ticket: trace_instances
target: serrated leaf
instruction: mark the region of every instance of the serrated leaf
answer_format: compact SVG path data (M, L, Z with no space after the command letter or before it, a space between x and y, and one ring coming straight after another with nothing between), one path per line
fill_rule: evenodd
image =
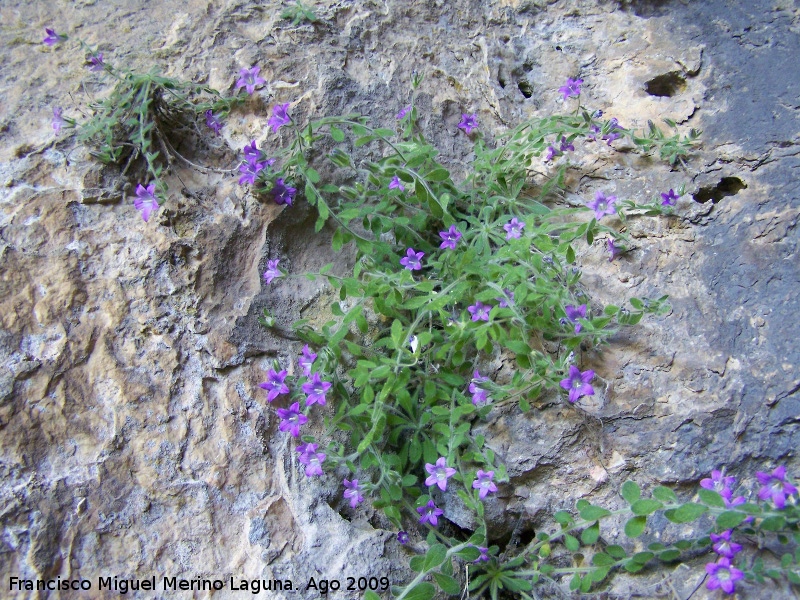
M646 516L638 516L630 519L626 522L624 530L626 535L631 538L636 538L642 534L646 525Z
M622 497L630 504L632 504L640 498L641 494L641 490L639 486L635 482L628 480L622 485L621 492Z

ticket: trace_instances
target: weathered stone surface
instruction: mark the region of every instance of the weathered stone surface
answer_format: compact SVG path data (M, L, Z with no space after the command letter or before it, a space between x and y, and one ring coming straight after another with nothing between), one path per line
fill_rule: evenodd
M313 234L314 215L301 205L290 209L259 203L229 176L201 175L176 164L170 177L172 196L150 224L143 223L112 169L100 169L68 135L53 142L50 120L55 104L76 118L104 88L89 83L79 53L41 46L44 26L86 38L117 65L163 71L231 91L239 68L258 64L269 83L226 123L222 137L195 152L218 168L234 168L238 150L252 138L269 147L276 138L265 126L272 104L293 101L296 117L359 111L386 125L408 97L412 71L426 72L418 104L426 132L456 173L466 170L472 146L456 127L462 112L474 112L489 139L524 118L563 108L557 89L568 75L585 79L583 101L632 128L666 117L704 130L704 150L682 170L603 145L579 148L576 158L589 168L574 184L572 201L588 197L597 189L640 200L688 182L676 217L628 223L639 248L610 264L599 242L580 256L593 305L639 295L671 294L673 314L620 333L605 351L582 357L603 382L596 398L576 411L550 396L528 416L509 406L494 411L482 427L512 476L487 508L496 543L519 542L581 496L614 508L620 483L631 477L647 488L666 482L689 494L699 479L724 464L739 477L786 462L798 473L800 361L798 314L798 67L800 14L793 2L608 3L591 1L316 2L321 24L291 26L278 3L185 1L37 4L7 0L1 8L4 64L0 71L0 181L0 493L2 577L50 578L149 577L291 579L297 587L312 577L389 576L395 584L408 579L406 553L371 510L343 505L338 475L307 481L258 386L273 358L289 368L300 346L261 329L256 318L268 307L281 323L323 316L327 294L320 284L293 278L262 286L266 260L280 258L282 267L296 275L334 261L343 273L352 254L333 255L326 236ZM702 567L614 581L614 593L688 597L702 581ZM782 591L744 586L745 597L781 597ZM447 509L454 522L467 525L454 499ZM270 593L261 596L318 598L314 592ZM654 535L672 535L664 522ZM213 597L242 597L227 590Z

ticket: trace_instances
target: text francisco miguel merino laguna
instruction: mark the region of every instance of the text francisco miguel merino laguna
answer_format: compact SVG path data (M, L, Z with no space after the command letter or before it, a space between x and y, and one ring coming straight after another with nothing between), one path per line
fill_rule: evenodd
M123 579L116 577L98 577L96 583L89 579L65 579L59 578L42 580L38 579L26 579L13 576L9 578L9 591L71 591L107 590L125 594L131 591L218 591L227 588L233 591L245 591L256 595L262 591L289 591L295 589L291 580L266 579L237 579L231 576L227 581L220 579L185 579L165 576L161 578L161 590L157 588L158 578L154 575L148 578L136 579ZM315 587L319 585L312 577L306 589Z

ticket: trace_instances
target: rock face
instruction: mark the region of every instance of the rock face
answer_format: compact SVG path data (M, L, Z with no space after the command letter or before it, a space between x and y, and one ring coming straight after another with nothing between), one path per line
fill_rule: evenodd
M352 510L341 500L340 476L306 480L258 385L274 359L288 368L301 346L270 334L256 323L265 307L283 324L324 313L326 290L299 278L265 288L261 276L269 258L296 275L334 261L343 273L353 253L332 254L327 234L314 234L311 209L261 204L229 176L197 174L176 164L168 177L173 195L149 224L132 207L131 190L104 196L116 173L102 168L67 134L53 141L52 106L78 118L105 88L91 82L72 43L49 50L40 43L45 26L85 39L115 64L145 71L155 63L167 73L232 92L238 69L257 64L268 84L232 116L203 158L221 168L235 168L238 152L251 138L270 148L278 143L265 125L275 102L293 102L296 119L358 111L388 125L408 98L412 71L426 73L418 103L423 127L456 173L469 167L470 143L456 128L462 112L475 113L488 139L528 117L563 110L557 89L569 75L585 79L582 101L633 128L666 117L704 130L704 148L681 170L605 145L579 151L592 173L574 185L577 198L599 189L641 201L686 182L676 217L629 223L639 248L610 264L598 244L580 257L589 294L600 305L633 295L671 295L673 314L621 333L604 352L583 357L605 383L602 395L580 412L555 401L523 417L515 406L495 411L482 426L512 477L489 507L497 543L517 542L580 497L609 506L619 503L616 489L629 477L646 488L665 483L689 493L700 478L724 465L740 479L784 463L797 475L800 411L798 258L800 65L800 13L792 1L616 2L509 0L318 2L316 25L281 20L281 5L240 0L52 3L45 12L35 3L7 0L3 5L0 152L0 500L3 598L112 597L96 591L99 577L161 578L222 579L227 586L213 597L319 598L319 591L305 589L310 578L389 577L394 584L408 580L407 553L367 506ZM646 595L689 594L704 577L702 567L613 583L622 595L651 584ZM90 580L95 593L7 591L11 578ZM230 578L291 581L301 592L232 592ZM780 590L744 588L746 597L781 596ZM459 520L455 501L446 516Z

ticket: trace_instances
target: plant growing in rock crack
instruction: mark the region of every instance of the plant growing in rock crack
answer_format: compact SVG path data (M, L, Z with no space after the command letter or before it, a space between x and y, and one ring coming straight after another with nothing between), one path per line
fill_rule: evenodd
M307 341L293 376L278 364L267 372L267 399L290 406L276 410L282 430L297 438L297 458L309 478L336 471L343 484L342 498L354 509L368 497L399 530L398 543L408 544L412 525L426 534L427 550L410 559L414 580L392 590L397 598L432 598L437 588L453 596L467 589L496 599L502 590L527 598L534 585L569 579L570 590L590 591L617 569L638 572L654 560L679 561L686 551L714 549L721 559L708 565L708 586L730 592L739 578L785 577L795 583L792 554L785 554L778 570L731 563L731 534L756 535L780 529L779 542L798 535L795 506L781 513L787 495L797 492L779 473L764 481L774 505L750 504L722 489L701 489L699 502L681 503L670 489L660 487L644 500L636 483L626 482L621 493L630 506L612 511L579 500L576 516L564 510L555 514L556 531L542 532L519 553L490 545L483 503L507 478L504 465L472 425L491 418L492 407L514 402L526 413L548 393L561 392L565 400L579 409L582 397L594 395L595 372L581 366L582 351L601 344L621 326L635 324L647 313L664 314L667 299L630 299L630 308L593 305L581 284L573 245L583 238L590 245L603 236L612 261L624 249L626 238L612 225L633 216L668 214L684 191L671 189L643 204L617 198L600 189L580 206L564 206L566 175L576 143L612 143L625 135L643 152L656 151L672 164L681 161L698 135L667 137L651 123L643 135L623 129L615 118L607 121L578 107L573 115L530 120L508 133L499 147L490 149L476 133L473 171L462 185L457 184L417 127L414 99L397 114L398 130L372 127L358 114L313 120L301 126L293 120L291 102L275 105L269 122L274 134L286 125L290 131L288 145L269 156L253 142L244 148L240 183L290 206L300 191L318 210L317 231L331 218L335 223L334 250L352 241L359 251L352 277L330 275L331 264L309 278L323 277L338 290L340 301L331 306L334 318L317 331L304 321L295 322L293 337ZM625 533L633 539L643 534L648 516L659 511L675 523L691 522L706 514L716 517L711 534L633 553L600 537L601 520L626 516ZM351 185L321 184L320 174L307 160L315 143L327 135L338 145L327 158L351 176ZM443 506L457 502L476 516L473 531L465 536L446 524ZM381 158L357 165L347 151L345 130L352 132L354 147L382 144ZM324 417L327 444L301 432L306 422L330 401L333 413ZM531 163L541 156L552 167L547 178L531 178ZM479 128L477 114L465 113L459 126L467 135ZM285 276L276 257L268 262L266 284ZM580 95L580 80L570 80L562 90L566 99ZM513 364L517 371L495 373L498 359ZM457 580L457 565L467 562L467 579ZM275 327L275 318L265 311L263 325ZM377 598L376 590L364 589L366 598Z
M85 123L78 125L76 121L62 116L62 108L54 108L53 128L58 134L64 124L78 127L78 141L96 146L91 154L106 164L124 164L122 171L123 177L135 162L143 161L147 180L137 186L135 204L145 220L159 207L158 200L167 198L168 189L162 177L164 167L176 159L202 172L217 171L228 172L195 164L176 150L172 141L177 137L195 134L202 136L197 126L198 120L204 119L206 127L218 135L222 125L222 120L234 106L243 100L242 94L227 98L211 87L159 75L158 69L154 68L145 73L119 69L106 61L104 55L78 39L79 48L85 53L87 67L113 83L113 87L107 96L91 105L92 115ZM249 69L244 69L236 88L246 87L251 94L259 79L257 66L253 75ZM66 42L69 38L48 28L44 43L51 46Z
M305 21L313 24L318 21L315 11L310 7L297 0L295 4L288 7L281 13L281 19L292 19L292 26L296 26Z

